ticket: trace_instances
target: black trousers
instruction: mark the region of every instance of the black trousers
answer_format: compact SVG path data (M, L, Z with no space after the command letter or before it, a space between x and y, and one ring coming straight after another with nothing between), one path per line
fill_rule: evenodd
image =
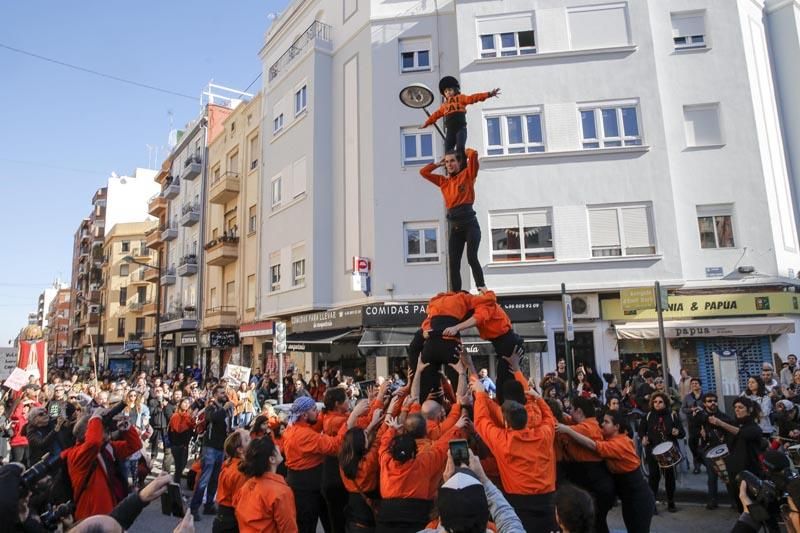
M526 532L551 532L559 530L555 518L554 492L545 494L531 495L505 494L506 498L513 508L523 525Z
M662 470L652 453L650 451L647 455L649 478L649 485L653 494L654 498L657 497L658 490L663 471L667 498L668 502L674 502L674 496L676 487L675 472L674 467Z
M497 391L496 395L498 403L502 405L504 398L503 386L508 381L512 381L515 379L508 363L504 358L511 355L515 347L523 345L523 339L512 330L510 330L499 337L490 340L496 353L496 378L495 383Z
M647 490L647 484L639 468L627 473L613 475L616 490L621 502L623 519L628 533L649 533L655 504L652 492Z
M465 246L467 250L467 260L477 287L485 287L484 275L478 257L478 251L481 239L481 230L477 218L473 216L465 221L449 221L448 262L449 266L451 290L455 292L462 290L462 281L460 271L461 260Z
M238 523L235 516L235 510L231 507L223 506L219 506L217 515L216 515L212 524L212 533L238 533Z
M582 488L591 494L595 502L595 533L608 533L607 514L613 507L616 496L614 482L603 460L598 462L564 462L564 470L569 481L575 485Z
M175 445L171 448L172 455L174 459L175 469L173 480L176 484L180 485L183 473L186 467L188 460L188 445L185 446Z
M699 466L704 464L704 460L702 450L699 449L700 434L699 429L690 425L688 433L688 446L693 458L693 465L695 468L699 468Z
M360 493L349 493L347 506L345 507L346 525L346 533L373 533L375 530L375 517L372 509ZM366 496L372 498L373 505L381 500L378 493L374 492Z
M23 464L27 469L28 465L28 445L22 446L11 446L10 453L10 462L17 462Z
M467 134L467 127L450 127L446 128L445 139L445 152L451 150L455 150L459 155L462 165L466 165L465 149Z

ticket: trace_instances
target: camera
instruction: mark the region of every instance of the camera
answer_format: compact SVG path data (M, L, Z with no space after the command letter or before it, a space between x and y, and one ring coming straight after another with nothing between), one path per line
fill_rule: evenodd
M694 413L693 417L693 421L697 424L706 424L710 415L705 409L700 409Z
M754 474L746 470L739 473L736 477L736 484L738 485L743 481L745 482L748 494L754 501L765 506L765 507L777 501L781 495L775 483L770 480L763 480L759 478Z
M55 473L63 462L58 454L48 453L38 462L22 473L20 477L20 485L29 491L41 480L47 476Z
M75 505L71 502L67 502L51 508L40 516L40 521L45 528L52 531L56 529L62 519L73 514L75 510Z

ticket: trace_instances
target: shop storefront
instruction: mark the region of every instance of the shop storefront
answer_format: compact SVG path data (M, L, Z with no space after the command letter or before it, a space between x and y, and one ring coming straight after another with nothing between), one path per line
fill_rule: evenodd
M388 303L367 305L362 308L362 322L365 328L357 349L367 360L367 377L371 379L378 375L386 376L395 373L403 373L406 367L406 348L426 316L427 301L422 302ZM536 375L541 365L540 353L546 351L547 347L541 300L523 296L499 297L499 302L509 316L514 325L514 329L525 341L525 349L528 356L528 370ZM471 354L477 368L488 368L491 377L495 374L495 355L491 343L480 338L475 327L462 332L462 341L467 352Z
M222 376L225 368L227 364L242 365L241 352L239 348L239 337L238 330L230 329L210 330L205 336L207 337L206 352L208 361L206 362L207 368L211 368L211 375L218 377Z
M678 295L669 297L669 309L664 311L664 330L667 341L668 361L673 378L678 375L680 368L686 368L690 374L702 378L705 389L731 396L743 391L748 375L759 374L763 362L773 363L773 353L796 349L798 342L795 335L797 319L800 315L800 302L797 294L785 292L766 292L704 295ZM620 356L620 370L623 378L632 373L641 365L660 360L659 330L655 310L623 311L620 299L602 301L603 318L612 322Z
M272 355L272 345L271 341L273 333L273 321L260 321L248 324L244 324L240 327L239 332L241 355L243 365L248 366L255 372L260 369L265 372Z
M358 343L361 338L362 326L362 306L346 308L291 316L291 332L287 337L287 350L292 356L295 366L303 373L316 371L326 367L339 367L345 375L352 375L356 368L364 369L366 361L359 355Z
M197 364L198 342L198 336L196 331L186 331L182 332L176 332L176 356L175 365L166 367L169 370L189 367L193 367Z

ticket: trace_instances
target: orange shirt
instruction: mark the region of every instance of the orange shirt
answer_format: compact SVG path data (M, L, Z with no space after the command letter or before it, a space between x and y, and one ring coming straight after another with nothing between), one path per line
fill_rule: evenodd
M330 436L321 433L305 422L296 422L288 427L282 435L282 450L287 468L294 470L306 470L316 467L323 463L325 456L337 455L342 443L347 425L344 424L337 436Z
M429 116L425 123L426 128L441 118L454 113L464 113L467 106L475 103L484 101L491 96L489 92L482 92L470 95L464 94L457 94L451 97L445 97L444 101L440 107Z
M293 493L282 476L268 472L257 478L248 478L234 499L235 513L240 533L298 533L295 501Z
M219 505L232 507L235 495L246 480L245 475L238 468L241 462L240 458L232 458L234 459L224 461L219 474L216 500Z
M514 430L497 424L490 414L489 405L492 401L486 393L477 393L475 400L475 428L496 459L504 489L507 493L532 495L549 493L555 491L556 475L556 464L554 448L555 426L555 419L546 403L540 398L535 399L542 414L541 424L537 427Z
M439 187L444 198L445 204L447 209L466 204L473 204L475 196L474 187L479 168L478 156L476 151L472 149L466 149L467 162L466 167L454 176L446 176L434 172L437 167L436 163L431 163L427 165L420 170L422 177Z
M476 327L482 339L489 340L497 338L506 333L512 329L512 325L508 316L502 308L497 302L496 295L493 291L487 291L483 295L475 297L476 306L475 304L473 317L476 322Z
M475 296L462 292L445 292L438 294L429 300L427 311L427 316L421 327L425 331L431 331L431 318L438 316L448 316L453 317L461 321L474 307Z
M324 413L323 426L323 431L326 435L333 436L337 435L342 426L346 423L349 416L347 413L342 413L331 411Z
M568 435L559 435L558 439L563 455L563 460L571 462L598 462L603 460L598 453L578 443ZM568 419L567 421L572 429L584 436L596 441L602 441L602 433L596 419L592 418L588 418L579 423L574 423Z
M457 422L461 415L461 404L455 404L446 418L441 422L433 420L426 420L427 430L427 437L431 440L437 440L444 434L450 431ZM459 438L455 436L451 438Z
M377 442L373 442L365 455L360 461L355 480L346 477L340 466L340 476L347 491L351 493L370 492L378 488L379 474L379 465L378 461L379 453L379 443L388 426L382 424L376 436Z
M170 419L168 427L171 432L178 433L182 433L195 427L195 422L190 413L176 411Z
M390 447L392 440L396 434L396 430L389 428L381 438L379 452L380 478L380 491L383 499L412 499L433 500L438 486L438 480L441 476L447 459L447 453L451 433L447 433L430 446L418 446L416 457L403 463L397 461L391 456ZM431 482L436 479L436 483Z
M632 472L640 467L640 460L635 450L633 441L625 435L619 434L610 439L596 441L598 455L602 458L606 460L607 467L612 474L620 474Z

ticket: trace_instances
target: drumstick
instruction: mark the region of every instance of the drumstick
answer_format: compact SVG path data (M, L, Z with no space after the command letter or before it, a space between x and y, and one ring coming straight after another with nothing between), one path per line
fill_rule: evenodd
M774 436L776 437L772 437L772 438L780 440L788 441L792 442L796 442L800 443L800 440L796 439L784 438L785 437Z

